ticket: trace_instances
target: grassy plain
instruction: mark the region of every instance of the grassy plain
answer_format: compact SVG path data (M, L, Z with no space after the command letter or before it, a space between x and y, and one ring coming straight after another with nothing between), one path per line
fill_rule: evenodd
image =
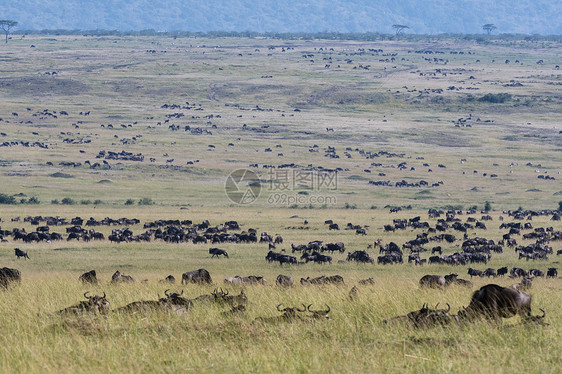
M501 209L555 209L562 198L559 172L562 166L561 103L560 45L553 42L534 42L477 44L466 40L442 39L416 43L303 40L42 36L28 35L1 47L0 64L0 142L41 142L49 147L0 146L0 192L26 199L36 195L41 204L0 205L1 229L19 227L34 230L28 223L9 221L12 217L33 215L94 218L189 219L219 224L229 220L285 238L284 248L314 240L345 243L348 251L363 250L377 238L402 244L421 230L384 234L382 227L394 218L426 217L427 207L483 207L488 200L495 210L487 231L472 231L468 235L500 240L499 219ZM0 263L22 270L22 284L0 294L0 372L186 372L208 370L219 372L557 372L562 353L562 284L559 279L534 281L532 310L545 309L550 327L508 327L519 322L518 316L498 327L485 324L423 330L384 326L382 320L420 308L423 303L449 303L454 311L468 304L472 290L453 288L443 291L417 289L421 275L457 273L466 279L466 267L338 264L347 256L336 254L333 265L305 265L284 268L265 262L266 245L220 245L231 254L230 260L209 258L207 245L151 243L65 242L26 244L10 241L0 243ZM208 268L217 284L211 287L184 286L185 293L193 297L209 292L227 276L258 274L269 280L269 286L247 288L249 303L246 317L225 318L220 307L196 308L183 317L163 313L60 318L52 313L79 301L84 291L106 292L113 308L141 299L154 299L167 288L157 280L202 267ZM304 181L280 192L265 183L255 203L241 206L228 201L223 187L231 171L257 163L252 169L264 179L282 179L283 175L263 165L295 164L294 170L339 168L336 189L311 186ZM279 303L330 305L333 317L328 321L272 325L253 322L255 317L276 315L275 306ZM343 287L295 287L285 292L272 285L278 273L299 277L340 274L347 280ZM557 256L540 263L521 263L510 248L493 258L489 267L558 268ZM439 187L394 187L369 185L368 181L404 181L444 182ZM105 160L95 158L101 150L144 154L144 161ZM323 221L369 225L365 238L347 230L329 231ZM110 275L118 269L148 283L110 287ZM95 267L102 281L98 288L87 288L77 282L78 275ZM361 288L357 301L348 300L349 290L358 280L373 276L376 285ZM512 98L502 104L477 100L488 94L509 93ZM536 217L532 225L561 229L560 223ZM30 262L13 258L15 246L30 252ZM365 158L363 151L395 153L403 156ZM275 203L279 192L290 198L302 197L299 203ZM391 216L385 206L413 207ZM76 201L75 205L50 204L66 197ZM327 147L334 147L338 158L325 157ZM444 248L447 254L457 251L460 241ZM155 205L139 206L137 200L151 198ZM202 136L184 130L185 126L202 129ZM474 279L475 288L490 282L486 279ZM494 281L506 286L516 281L502 278ZM59 162L80 162L80 166L62 166ZM84 161L103 164L93 170ZM163 104L176 104L183 108L162 108ZM555 180L537 179L537 175L552 176ZM324 199L324 203L312 203L311 197ZM107 235L111 228L95 227ZM131 228L136 233L143 231L141 225Z

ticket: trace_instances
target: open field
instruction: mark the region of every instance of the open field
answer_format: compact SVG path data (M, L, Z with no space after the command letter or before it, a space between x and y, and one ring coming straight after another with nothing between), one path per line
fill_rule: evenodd
M519 221L501 211L557 209L562 197L562 152L560 44L548 41L491 42L484 44L454 39L430 39L417 43L401 41L370 42L306 40L48 36L26 35L0 47L0 188L3 198L14 197L16 204L0 204L0 229L35 231L37 226L23 221L24 217L138 218L141 224L127 226L137 235L145 231L142 224L159 219L209 220L212 227L235 219L242 229L283 235L284 241L275 251L316 240L345 243L346 253L335 253L331 264L282 265L265 261L267 243L173 244L158 240L148 242L66 241L66 225L49 228L64 235L63 241L25 243L8 235L0 243L0 267L18 268L23 282L0 292L0 372L188 372L206 370L217 372L558 372L562 349L562 280L536 277L531 288L533 316L545 309L548 326L522 325L519 315L499 324L479 323L422 329L384 325L383 320L417 310L425 303L451 306L451 314L468 305L473 291L492 282L508 287L521 279L474 277L472 289L452 286L443 291L419 289L418 282L423 275L456 273L468 280L467 268L559 268L561 240L545 243L554 250L547 260L522 261L512 247L504 246L502 254L493 253L487 264L413 266L407 263L408 250L404 249L404 264L388 265L343 262L352 251L365 250L376 260L379 251L372 242L403 244L428 230L408 228L386 233L384 225L418 216L434 229L439 220L427 216L428 208L463 210L462 223L469 217L486 223L487 229L468 229L467 238L482 237L498 242L508 230L498 228L502 222L519 222L560 231L562 224L547 215ZM222 286L237 295L241 287L223 284L224 277L262 275L269 284L244 288L248 298L246 316L224 316L222 305L195 306L183 315L159 311L130 314L58 316L54 312L81 301L83 292L106 293L112 309L140 300L156 300L168 287L194 298ZM276 304L331 306L330 320L271 324L255 321L257 317L276 316ZM233 203L224 191L229 173L246 168L260 176L259 196L248 204ZM279 273L296 278L340 274L345 280L345 286L301 286L286 290L274 286ZM215 285L164 285L158 280L200 268L208 269ZM447 228L457 239L452 243L428 243L425 248L441 245L445 256L462 250L463 233ZM101 283L97 287L80 284L78 275L95 268ZM135 284L112 285L108 282L116 269L137 279ZM208 250L213 245L227 250L231 258L211 259ZM360 286L357 298L350 300L349 289L370 276L375 285ZM345 229L348 222L367 228L364 236ZM28 251L31 260L15 259L14 247ZM107 237L119 226L94 226ZM486 201L491 208L491 221L481 221ZM520 246L536 242L513 234ZM341 230L329 230L326 219L338 223ZM389 213L388 207L402 207L399 213Z

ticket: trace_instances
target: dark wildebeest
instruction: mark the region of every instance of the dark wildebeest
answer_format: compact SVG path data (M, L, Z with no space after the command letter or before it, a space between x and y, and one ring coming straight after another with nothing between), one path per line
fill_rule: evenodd
M219 257L221 255L225 256L227 258L229 257L227 252L225 250L217 248L210 248L208 253L212 255L211 258L217 256L215 257Z
M491 268L487 268L482 274L483 278L484 276L491 277L495 277L497 276L497 272L496 269Z
M176 280L174 276L172 275L168 275L167 277L159 281L161 283L167 283L174 284Z
M488 284L474 292L469 306L463 310L459 312L459 318L469 320L481 317L491 320L498 321L502 318L509 318L519 314L523 320L534 319L538 322L545 317L532 317L531 312L531 296L517 289L502 287L495 284Z
M468 275L470 275L472 279L473 276L482 276L483 272L481 270L477 270L472 268L468 268Z
M532 278L528 277L524 277L520 282L521 283L511 286L514 288L523 291L529 290L532 286Z
M206 283L210 284L212 283L212 279L209 272L205 269L197 269L199 270L191 271L182 274L182 284L195 283L200 283L198 284Z
M289 287L293 286L294 282L294 279L290 276L279 274L276 279L276 283L278 286L285 287Z
M115 284L120 283L128 283L135 282L134 278L132 276L126 275L121 274L120 271L116 271L112 276L112 278L111 283Z
M443 276L435 275L425 275L420 279L419 283L420 287L437 288L443 288L448 284Z
M497 269L497 276L501 276L502 277L506 274L508 273L508 267L504 267Z
M18 270L5 267L0 269L0 287L8 288L6 287L8 287L10 283L17 282L21 282L21 272Z
M549 268L547 272L547 278L556 278L558 277L558 273L557 268Z
M410 324L417 328L428 327L439 325L446 325L452 322L458 322L458 317L454 316L448 314L450 310L450 305L447 303L448 309L437 309L438 305L436 305L435 309L430 309L426 302L420 310L413 311L405 315L397 316L383 322L386 324Z
M296 313L298 312L302 313L307 311L306 305L302 303L303 309L299 309L298 307L288 307L281 309L282 304L277 305L277 310L283 313L282 315L273 317L259 317L255 320L267 323L287 322L291 322L298 319L303 318Z
M84 283L97 284L98 282L95 269L85 273L83 273L79 278L79 280Z
M15 248L15 254L18 260L20 257L24 257L26 259L30 259L26 251L20 250L19 248Z
M82 301L78 304L74 305L58 311L59 314L78 314L84 312L98 312L102 314L106 314L109 310L110 305L106 298L106 293L102 296L98 296L96 295L92 296L88 296L88 292L84 292L84 296L88 301Z
M162 310L172 310L179 314L181 314L190 308L192 304L190 300L183 297L183 291L180 293L168 293L169 290L165 290L165 297L157 300L144 300L132 302L122 307L116 309L115 312L134 312L139 311Z

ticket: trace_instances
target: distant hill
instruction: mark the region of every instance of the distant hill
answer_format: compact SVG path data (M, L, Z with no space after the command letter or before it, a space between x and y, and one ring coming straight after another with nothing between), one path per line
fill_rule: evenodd
M244 31L267 32L367 32L394 33L393 24L400 24L410 26L405 32L421 34L458 33L483 33L482 25L493 22L497 27L496 33L510 33L556 35L562 34L562 7L560 1L544 0L20 0L6 2L0 9L0 18L19 21L18 30L64 29L69 30L104 30L135 31L152 29L158 31Z

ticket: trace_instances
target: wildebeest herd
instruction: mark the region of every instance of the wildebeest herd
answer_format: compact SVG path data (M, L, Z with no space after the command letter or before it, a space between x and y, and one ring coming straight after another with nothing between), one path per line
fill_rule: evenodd
M533 227L530 221L533 216L557 216L557 211L503 212L515 221L501 224L500 229L509 230L499 242L479 236L469 237L466 230L486 230L485 220L489 225L492 216L483 215L480 221L473 217L476 212L467 211L467 221L461 221L462 211L451 210L446 212L432 209L428 211L429 218L437 218L434 227L419 216L407 219L394 219L392 224L384 224L384 232L413 229L424 231L401 245L391 241L386 244L379 238L365 250L349 251L345 260L339 260L340 265L352 262L383 265L402 264L405 250L409 250L408 263L421 266L434 264L455 266L487 264L494 254L502 254L505 248L512 248L523 260L543 260L555 253L549 243L562 240L562 233L551 228ZM242 232L239 223L231 220L213 227L207 219L196 225L190 220L158 220L144 224L145 232L135 235L132 229L125 227L112 229L107 239L115 243L161 240L168 243L193 243L266 244L269 251L265 257L268 262L277 262L281 265L296 265L308 263L333 264L333 255L343 255L347 249L343 242L324 243L321 239L302 244L290 243L291 254L287 254L285 249L274 250L284 242L280 234L273 236L250 228ZM480 318L495 320L520 314L525 324L531 321L542 323L544 316L531 316L531 297L523 291L531 289L533 277L558 278L558 270L554 267L544 270L502 266L498 269L489 267L481 270L469 267L467 273L470 277L500 277L521 278L521 282L508 288L489 283L474 293L470 304L456 315L450 314L450 309L429 308L426 304L419 310L388 320L388 322L409 322L418 327L454 323ZM143 311L151 309L171 310L181 314L187 311L196 303L206 301L232 307L225 314L243 315L246 310L247 295L243 289L238 296L217 288L214 292L190 299L183 297L183 293L170 293L166 289L164 297L153 300L140 300L118 308L114 311ZM22 228L0 231L3 241L10 237L15 241L41 241L62 240L63 236L50 231L49 225L71 225L66 230L68 240L105 240L104 235L92 229L81 228L85 220L78 216L67 222L59 217L38 217L24 217L25 222L38 226L35 232L28 233ZM332 309L314 310L310 306L281 308L281 303L277 308L283 315L276 317L263 317L262 321L290 321L300 319L308 312L311 319L326 318ZM419 280L420 287L443 289L453 285L473 287L471 280L458 278L458 274L453 273L446 275L426 275ZM109 303L106 296L91 296L85 293L86 300L59 311L64 314L96 311L102 314L109 312ZM206 268L182 273L181 285L194 284L210 285L214 282ZM300 285L346 285L340 274L317 277L301 277ZM224 278L225 285L267 285L266 279L259 275L237 276ZM140 225L140 220L127 218L115 219L106 218L100 221L91 218L86 221L86 226ZM0 270L0 285L5 288L22 280L20 270L4 268ZM275 282L276 286L288 288L295 286L295 280L289 275L279 274ZM136 282L133 277L117 271L111 277L111 284ZM79 281L89 284L99 284L95 269L80 275ZM208 251L211 258L225 257L226 261L231 258L225 249L211 247ZM366 237L369 226L348 224L344 227ZM15 247L16 258L31 259L27 252ZM526 240L535 240L531 245L517 245L517 235ZM340 225L326 219L329 230L339 230ZM173 285L176 278L170 275L160 281ZM367 251L376 247L380 255L375 259ZM442 251L459 246L461 250L447 255ZM359 285L375 284L374 278L359 281ZM355 285L349 295L353 300L359 293ZM464 239L458 239L449 230L461 232ZM429 252L429 246L432 254L427 258L422 258L423 252ZM516 221L526 219L525 224Z

